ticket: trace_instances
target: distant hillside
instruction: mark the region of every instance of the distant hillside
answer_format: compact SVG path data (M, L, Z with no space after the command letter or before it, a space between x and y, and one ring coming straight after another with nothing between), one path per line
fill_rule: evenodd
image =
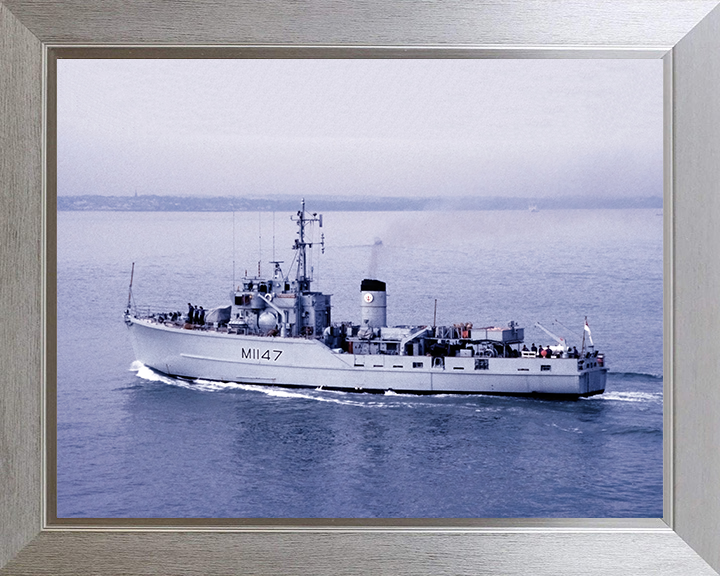
M536 206L538 210L559 209L602 209L645 208L662 209L663 203L661 196L645 197L607 198L578 196L553 198L468 197L427 198L370 197L358 198L335 196L306 197L306 206L313 211L406 211L433 210L526 210ZM301 198L292 196L266 198L161 196L157 195L120 196L84 195L80 196L61 196L57 198L57 210L62 211L190 211L194 212L211 211L297 211Z

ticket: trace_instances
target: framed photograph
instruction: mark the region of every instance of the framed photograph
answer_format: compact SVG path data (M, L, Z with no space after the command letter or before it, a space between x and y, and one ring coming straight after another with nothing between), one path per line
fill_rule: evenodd
M194 8L196 27L153 27L167 16L162 6L152 5L150 20L141 9L112 13L94 22L86 8L36 10L25 2L0 3L0 32L9 57L2 61L4 111L2 137L11 152L0 175L9 192L3 211L3 305L8 315L4 336L7 373L3 391L3 483L2 516L8 519L0 561L11 572L108 570L134 573L155 565L157 571L336 573L350 571L397 573L479 571L490 573L524 573L531 561L537 573L626 573L712 573L720 567L715 477L720 467L714 445L718 391L710 385L717 375L712 358L715 311L713 297L720 275L711 253L717 233L712 223L713 192L720 177L711 152L720 138L718 105L710 96L720 80L720 66L712 51L720 25L720 15L713 2L663 4L658 8L630 2L608 8L590 29L575 18L551 36L532 26L518 26L511 10L525 11L519 4L466 6L472 17L435 6L411 27L407 23L389 34L381 5L363 15L368 24L353 31L334 13L321 11L324 26L284 9L265 20L265 7ZM179 520L165 519L164 507L149 521L129 522L113 518L112 504L93 517L59 508L56 423L46 415L59 413L55 386L60 368L49 339L58 334L59 306L69 303L50 252L58 247L53 219L57 198L46 191L59 182L55 164L58 94L52 81L60 58L83 58L143 59L216 58L273 59L287 66L294 59L403 60L441 63L504 58L545 59L548 64L555 58L592 58L591 63L641 58L662 66L664 81L664 206L651 208L664 229L664 294L663 333L664 415L663 518L614 518L601 506L586 514L596 519L530 518L483 520L440 506L430 519L409 519L388 509L350 519L316 517L304 522L272 520L263 508L241 514L251 521L192 519L179 495ZM464 325L456 338L465 342L469 358L521 355L520 344L514 341L501 349L468 335L473 328ZM548 4L543 20L589 14L583 5L558 7ZM257 260L266 260L275 241L275 218L253 222L253 230L273 229ZM233 326L233 330L268 327L269 318ZM398 247L379 238L366 249L372 260L381 246ZM379 299L378 285L362 285L363 298ZM350 334L337 348L364 344L360 335ZM190 49L168 45L199 42L218 46ZM524 217L542 214L542 206L527 205ZM255 278L243 262L237 277ZM633 24L639 17L654 23L639 30ZM292 23L289 44L281 22ZM408 334L402 344L424 346ZM644 224L636 222L630 226L641 235ZM244 15L240 28L227 25ZM554 328L537 327L552 338ZM139 320L158 323L156 314ZM428 352L433 361L447 356ZM372 262L365 277L375 277ZM276 328L293 329L290 321ZM457 353L458 370L465 358ZM480 30L467 22L483 22ZM310 277L298 273L297 283Z
M48 470L49 485L58 487L47 507L53 523L149 518L214 518L252 524L252 518L339 519L475 518L661 518L663 514L662 385L663 345L663 62L659 59L89 59L57 49L48 69L56 72L55 108L57 169L56 221L47 216L56 241L57 362L57 421L48 418L57 465Z

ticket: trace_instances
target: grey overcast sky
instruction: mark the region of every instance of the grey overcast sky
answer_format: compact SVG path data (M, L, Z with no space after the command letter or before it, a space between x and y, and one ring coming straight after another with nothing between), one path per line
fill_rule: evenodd
M643 196L662 195L662 60L439 60L59 60L58 67L58 194L252 196L283 194L373 196L456 196L469 195L539 197L560 195Z

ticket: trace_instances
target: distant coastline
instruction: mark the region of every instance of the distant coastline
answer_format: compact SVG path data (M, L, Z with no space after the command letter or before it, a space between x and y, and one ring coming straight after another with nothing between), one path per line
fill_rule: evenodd
M570 196L549 198L533 197L496 197L476 196L429 198L376 197L309 196L305 199L311 210L334 211L412 211L435 210L528 210L535 207L539 210L568 209L663 209L662 196L596 197ZM78 195L74 196L58 196L57 201L57 211L168 211L189 212L270 211L294 211L298 209L299 198L295 196L275 196L266 198L250 197L218 197L146 195L124 196Z

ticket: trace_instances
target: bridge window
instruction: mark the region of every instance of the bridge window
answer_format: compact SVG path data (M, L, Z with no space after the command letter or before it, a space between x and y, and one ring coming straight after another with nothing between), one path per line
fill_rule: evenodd
M248 294L243 294L241 295L236 295L235 298L235 305L240 306L246 306L250 304L251 296Z
M412 367L415 368L422 368L424 367L424 363L422 362L413 362Z
M541 371L550 371L551 369L551 365L541 365Z

